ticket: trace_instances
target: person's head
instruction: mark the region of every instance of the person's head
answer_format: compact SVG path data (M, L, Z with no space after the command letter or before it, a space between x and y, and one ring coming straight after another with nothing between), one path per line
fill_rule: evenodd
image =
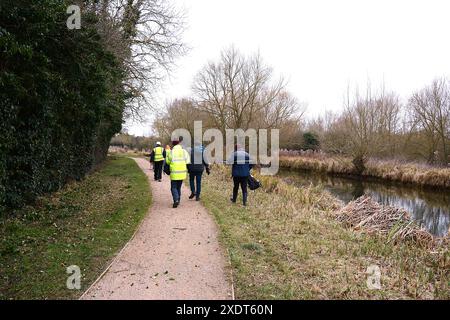
M175 146L179 144L180 142L179 138L173 138L172 141L172 145Z
M243 150L243 147L239 144L235 144L235 148L234 149L235 151L242 150Z
M169 145L166 145L165 148L166 150L170 150L171 149Z
M156 144L156 146L161 146L161 142L157 141Z

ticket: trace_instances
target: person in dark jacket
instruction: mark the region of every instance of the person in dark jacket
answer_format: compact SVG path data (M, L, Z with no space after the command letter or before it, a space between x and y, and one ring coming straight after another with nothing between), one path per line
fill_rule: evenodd
M239 187L240 186L242 190L243 201L243 205L246 206L247 202L247 196L248 194L247 189L248 179L250 175L250 171L253 167L252 161L249 154L239 145L236 145L235 150L231 156L227 161L228 164L232 164L232 175L234 184L233 189L233 194L230 200L234 203L236 203Z
M166 158L166 152L162 146L161 147L161 142L157 141L155 147L152 151L150 158L151 160L149 161L153 163L154 176L154 180L157 181L161 182L162 176L162 172L165 156Z
M192 149L190 154L191 160L190 164L186 167L188 168L189 177L191 192L189 199L193 199L195 196L195 200L200 201L201 185L202 175L205 169L208 175L210 174L210 170L209 165L205 158L203 146L199 142L195 142L194 147Z

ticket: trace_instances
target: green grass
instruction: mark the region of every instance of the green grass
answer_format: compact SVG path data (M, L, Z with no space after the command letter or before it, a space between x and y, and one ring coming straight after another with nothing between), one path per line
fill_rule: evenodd
M146 213L151 201L151 196L146 176L132 159L121 157L109 157L107 161L94 173L79 182L71 183L57 193L39 199L35 205L24 208L17 212L12 217L0 219L0 299L67 299L78 298L101 273L119 250L125 245ZM69 290L66 286L67 277L66 268L71 265L78 265L82 271L81 290Z
M410 243L389 244L384 237L368 235L345 228L333 218L338 205L333 197L316 187L298 188L288 185L276 178L262 177L264 188L250 193L248 207L230 203L229 196L233 185L226 168L215 166L210 176L205 177L203 184L202 201L214 216L219 225L222 244L229 250L235 280L236 298L242 299L427 299L437 298L449 300L450 263L448 247L436 252L429 252ZM378 265L381 270L381 290L369 290L366 284L367 278L366 269L373 264Z

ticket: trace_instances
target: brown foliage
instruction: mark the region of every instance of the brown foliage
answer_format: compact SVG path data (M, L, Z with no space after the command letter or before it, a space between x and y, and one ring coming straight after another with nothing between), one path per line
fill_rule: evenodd
M425 230L421 228L413 221L405 210L393 207L381 205L372 200L370 196L362 196L348 204L336 213L336 219L340 221L346 226L351 227L356 230L360 230L367 233L380 234L388 237L388 242L411 241L424 247L431 248L436 246L448 244L448 237L441 239L435 238Z

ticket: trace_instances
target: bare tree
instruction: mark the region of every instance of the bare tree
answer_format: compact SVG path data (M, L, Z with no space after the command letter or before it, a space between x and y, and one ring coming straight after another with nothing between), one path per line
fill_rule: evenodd
M210 120L207 114L196 108L195 109L193 99L183 98L181 99L176 99L170 102L168 102L164 111L160 112L153 124L153 127L159 137L164 140L169 141L172 133L175 129L185 129L189 131L192 137L194 137L194 120L201 120L203 128L206 128L210 126Z
M447 79L441 78L433 81L431 85L413 94L409 100L410 111L413 122L413 129L423 133L426 138L426 143L424 147L427 149L427 159L431 164L437 161L443 164L447 164L449 160L450 130L450 87Z
M277 96L272 99L270 103L267 103L261 113L262 117L255 122L255 127L261 128L278 128L286 122L294 122L299 123L306 111L306 107L304 104L300 104L296 98L286 91L281 91Z
M213 120L216 126L223 131L227 128L241 128L245 130L251 127L260 128L260 127L269 128L278 126L282 122L293 116L298 110L298 102L285 91L285 82L282 77L278 81L272 82L272 69L265 65L259 54L247 58L232 47L222 52L220 61L216 63L209 63L197 74L192 88L197 98L197 108L207 113Z
M141 118L144 109L152 105L153 94L169 71L176 57L185 52L186 47L181 40L181 34L184 28L183 14L178 11L166 0L85 0L83 10L94 12L98 18L97 28L109 49L117 58L123 66L126 78L123 84L128 93L128 102L125 117Z
M402 107L399 96L393 92L386 92L383 87L380 93L375 99L373 106L378 114L379 125L378 128L378 135L382 142L379 146L378 152L380 155L394 157L398 150L398 145L396 138L400 131Z
M399 126L399 119L400 105L398 96L391 92L386 93L383 87L379 94L373 94L369 84L363 97L356 89L353 99L350 96L350 90L348 90L342 115L335 120L332 126L330 134L333 138L332 142L346 154L352 156L352 161L357 173L361 173L364 171L366 162L370 156L379 155L390 151L394 154L394 146L389 141L394 137L398 130Z

